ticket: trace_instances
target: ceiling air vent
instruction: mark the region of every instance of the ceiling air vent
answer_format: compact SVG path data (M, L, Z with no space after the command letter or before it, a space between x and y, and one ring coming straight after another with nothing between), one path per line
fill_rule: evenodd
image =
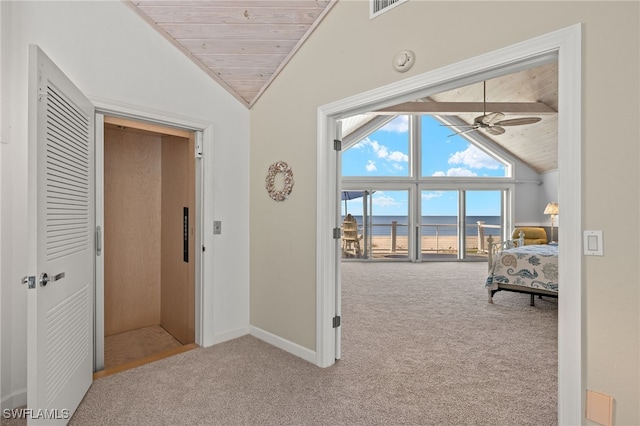
M388 11L397 6L409 0L370 0L370 19L380 15L385 12Z

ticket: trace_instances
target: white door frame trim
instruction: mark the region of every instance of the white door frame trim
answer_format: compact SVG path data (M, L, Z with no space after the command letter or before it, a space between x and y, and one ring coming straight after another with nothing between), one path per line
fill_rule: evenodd
M546 61L550 55L557 55L559 74L559 121L558 126L559 202L563 207L563 225L558 231L560 241L559 279L563 284L563 297L559 298L558 350L558 424L577 425L583 422L583 340L581 227L582 139L581 133L582 119L582 36L581 23L516 44L319 107L317 111L317 169L316 290L316 364L324 368L335 363L335 333L331 323L335 313L336 273L339 269L338 245L332 235L338 201L336 190L338 186L336 158L332 142L337 119L383 107L396 103L439 92L488 78L513 72L520 67L531 67L537 60Z
M195 329L195 336L196 344L204 347L213 345L215 341L213 322L213 283L205 279L206 276L213 276L210 265L213 263L206 261L207 256L197 247L206 246L213 247L212 232L207 232L207 223L204 219L213 207L210 199L206 197L204 189L204 174L213 167L213 156L209 147L213 147L213 123L205 120L128 104L120 102L96 97L87 96L95 106L96 114L115 116L129 119L198 132L202 134L201 146L195 149L203 154L201 163L196 165L196 173L198 177L196 181L196 210L199 214L196 225L200 230L196 237L196 248Z

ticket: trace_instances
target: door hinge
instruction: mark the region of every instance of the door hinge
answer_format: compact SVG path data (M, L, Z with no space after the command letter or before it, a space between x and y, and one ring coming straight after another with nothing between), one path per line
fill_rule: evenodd
M340 326L341 324L341 316L334 316L333 319L333 328L336 328Z
M339 151L343 150L342 149L342 145L341 140L335 139L334 140L334 150Z
M24 284L28 284L28 289L32 289L36 288L36 277L34 276L26 276L22 278L21 283Z
M341 237L341 228L333 228L333 239L340 239Z

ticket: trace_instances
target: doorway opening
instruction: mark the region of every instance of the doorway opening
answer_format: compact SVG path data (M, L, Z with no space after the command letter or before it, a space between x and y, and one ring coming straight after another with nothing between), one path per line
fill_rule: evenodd
M560 423L578 423L583 409L580 396L583 391L581 354L583 346L581 329L582 319L581 252L580 187L581 173L580 162L574 160L581 156L581 52L581 25L572 26L445 67L323 106L318 108L318 126L317 251L317 315L316 364L323 367L330 366L341 357L340 338L341 330L332 326L331 318L340 317L341 313L339 265L341 261L338 242L330 231L335 229L340 217L340 202L333 188L342 189L335 173L339 168L340 160L336 154L336 143L330 143L338 133L340 119L371 110L387 107L393 102L408 101L454 87L465 82L476 82L544 62L551 56L557 55L559 68L558 106L558 169L563 171L558 177L558 202L565 206L563 225L557 232L563 243L559 248L559 281L563 283L563 297L558 300L558 354L558 417Z
M195 305L197 212L196 207L196 132L172 128L110 116L104 116L102 162L103 168L103 223L101 249L104 263L102 300L103 312L102 331L97 331L96 339L104 339L102 375L106 375L191 349L195 347ZM100 305L100 293L95 302ZM96 362L96 371L101 368Z

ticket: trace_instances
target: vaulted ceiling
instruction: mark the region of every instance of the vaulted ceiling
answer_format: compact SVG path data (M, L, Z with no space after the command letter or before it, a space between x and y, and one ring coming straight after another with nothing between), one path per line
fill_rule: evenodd
M250 109L335 4L337 0L129 0L124 0L131 8L210 76ZM486 129L472 130L469 135L481 134L526 163L539 173L557 169L557 102L558 86L557 63L552 63L486 81L486 95L482 82L441 93L371 113L371 117L378 115L407 114L426 114L437 115L448 123L473 124L474 118L483 114L485 101L488 112L503 112L506 120L534 116L542 118L539 122L527 125L505 127L504 134L496 135L487 133ZM470 129L462 126L452 132ZM360 126L368 120L360 120Z
M479 135L490 140L527 164L539 173L557 170L558 164L558 71L557 62L550 63L492 79L486 81L486 91L483 82L477 83L436 94L410 102L403 103L373 112L372 115L393 114L423 114L436 115L449 123L460 123L461 127L452 127L452 133L468 131L469 127L463 126L473 124L475 118L485 113L502 112L505 120L539 117L540 121L535 123L515 126L504 126L504 133L498 135L489 133L484 129L473 130L465 134L471 137Z
M244 104L251 107L333 6L337 0L277 0L255 1L225 0L194 1L180 0L128 0L127 4L201 68Z

